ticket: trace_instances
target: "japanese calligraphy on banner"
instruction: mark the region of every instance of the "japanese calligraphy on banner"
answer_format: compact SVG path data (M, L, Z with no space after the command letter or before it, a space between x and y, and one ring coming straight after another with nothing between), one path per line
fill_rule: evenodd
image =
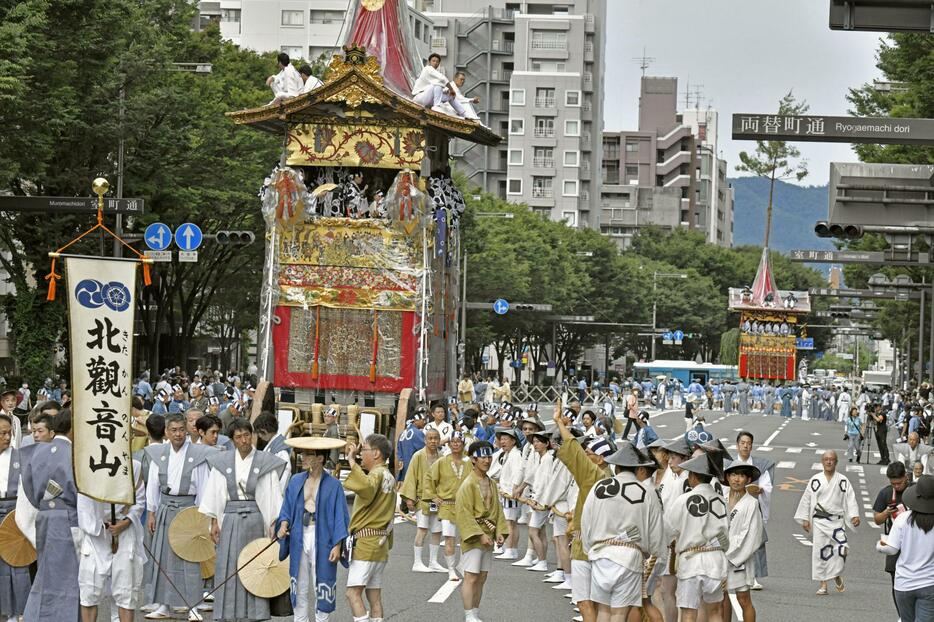
M78 491L99 501L114 503L132 503L135 498L131 452L131 423L132 343L135 303L136 262L89 258L66 257L66 261L73 396L74 472Z

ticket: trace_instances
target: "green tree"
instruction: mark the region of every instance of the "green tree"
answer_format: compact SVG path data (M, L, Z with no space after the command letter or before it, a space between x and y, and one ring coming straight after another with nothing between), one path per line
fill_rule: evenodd
M763 246L768 248L769 242L775 181L794 178L798 181L802 180L808 173L806 160L794 161L800 157L800 150L784 141L757 141L756 150L752 153L744 151L740 152L741 163L735 167L737 171L750 173L757 176L769 179L770 183L769 197L766 214L765 238ZM801 115L808 111L809 107L805 101L797 102L791 90L779 101L778 115Z
M720 342L719 359L720 363L726 365L737 365L739 360L739 328L732 328L722 333Z

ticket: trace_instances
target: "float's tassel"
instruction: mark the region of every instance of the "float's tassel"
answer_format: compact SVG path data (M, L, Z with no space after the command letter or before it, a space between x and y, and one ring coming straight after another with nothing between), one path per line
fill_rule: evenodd
M149 286L152 284L150 266L148 263L143 263L143 280L144 286Z

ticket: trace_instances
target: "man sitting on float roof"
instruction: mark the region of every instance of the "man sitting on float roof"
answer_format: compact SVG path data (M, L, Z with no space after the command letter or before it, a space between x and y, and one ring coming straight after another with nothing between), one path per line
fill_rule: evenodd
M441 62L441 58L437 53L433 53L429 56L428 63L424 68L416 81L412 91L413 101L425 107L430 107L434 110L444 103L449 104L460 117L464 117L466 111L455 96L456 88L453 84L439 69Z

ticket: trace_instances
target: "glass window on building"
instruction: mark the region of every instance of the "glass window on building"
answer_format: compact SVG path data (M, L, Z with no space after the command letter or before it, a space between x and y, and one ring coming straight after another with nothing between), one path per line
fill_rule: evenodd
M524 159L524 151L521 149L509 149L509 165L518 166L523 165Z
M566 71L566 62L546 61L534 61L530 63L532 72L555 73L561 73Z
M301 46L281 46L280 51L285 53L289 55L290 60L296 60L304 58L303 49Z
M514 195L522 195L522 179L507 179L507 194Z
M565 120L565 136L580 136L580 122L577 120Z
M577 90L566 90L565 93L565 105L575 107L580 106L581 102L581 91Z
M579 151L572 150L570 151L564 151L563 156L563 165L566 167L578 167L580 164L580 157Z
M554 167L554 149L549 147L535 147L534 150L533 166L537 167L552 168Z
M535 107L547 108L551 108L555 107L555 88L536 88Z
M282 10L281 15L281 26L304 26L304 13L300 10Z
M555 136L554 119L550 117L535 117L535 137L542 138L552 138Z
M241 20L241 9L221 9L221 22L235 22L239 23Z
M633 153L638 152L639 148L639 141L631 141L627 140L625 144L625 151L628 153Z
M625 170L626 177L627 181L631 182L635 181L637 184L639 176L639 170L638 165L626 165Z
M578 196L579 190L579 180L564 180L562 188L562 195L566 197L574 197Z
M310 12L310 23L327 24L339 24L343 22L344 18L344 12L332 10L318 10L312 9Z
M511 92L510 101L510 105L517 106L525 106L525 89L512 89Z
M510 119L509 132L512 135L520 135L524 134L524 118L516 118L514 119Z

